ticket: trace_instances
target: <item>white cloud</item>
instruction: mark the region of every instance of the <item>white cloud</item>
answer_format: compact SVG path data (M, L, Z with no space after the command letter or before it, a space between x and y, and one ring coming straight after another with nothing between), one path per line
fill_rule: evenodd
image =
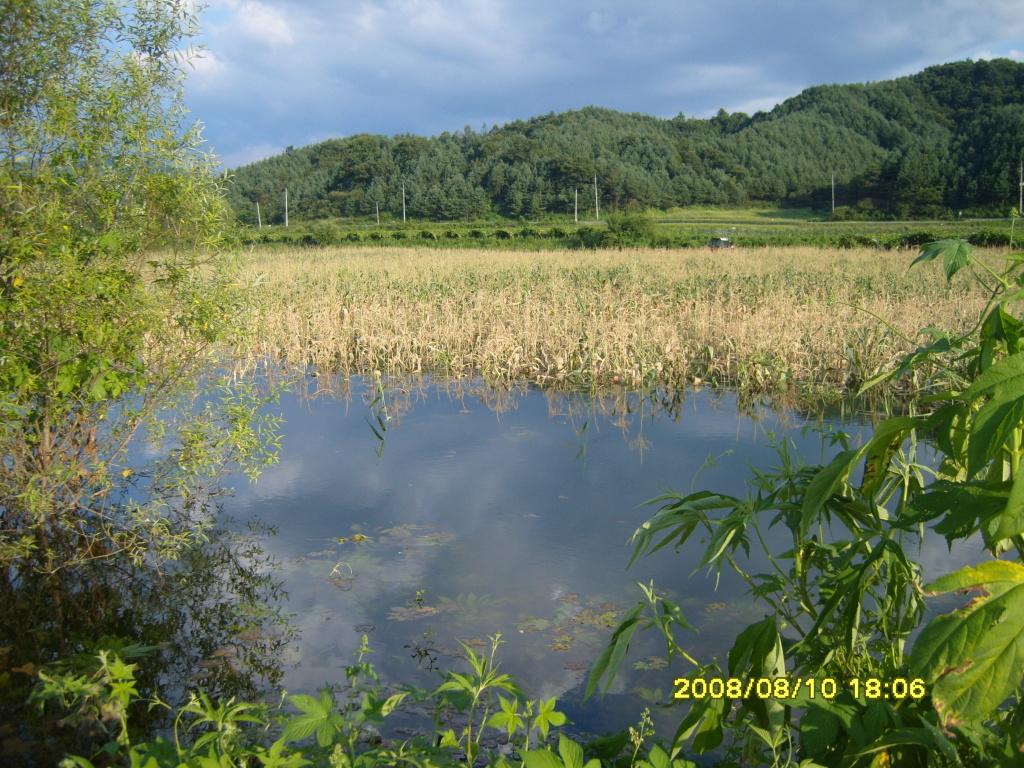
M218 81L228 73L229 68L225 61L209 51L204 51L188 60L191 66L189 77L193 88L203 90L217 87Z
M282 45L291 45L294 41L294 35L287 17L282 10L257 0L226 0L232 11L234 23L244 36L253 41L273 46Z
M229 151L225 154L217 153L222 166L226 168L235 168L284 152L286 146L265 142L240 147ZM215 152L218 147L214 147Z
M434 134L484 122L495 123L594 105L667 117L680 113L707 117L722 108L750 112L769 108L813 85L883 80L916 72L930 65L992 55L1024 59L1024 19L1017 0L913 0L882 4L869 0L830 3L817 0L780 0L771 4L749 0L699 0L628 3L601 0L212 0L205 37L210 52L188 85L190 105L226 158L256 159L252 152L360 132Z
M981 51L974 54L971 58L975 60L989 60L1001 58L1005 58L1020 61L1024 61L1024 50L1016 49L1011 49L1004 52L997 52L990 50Z

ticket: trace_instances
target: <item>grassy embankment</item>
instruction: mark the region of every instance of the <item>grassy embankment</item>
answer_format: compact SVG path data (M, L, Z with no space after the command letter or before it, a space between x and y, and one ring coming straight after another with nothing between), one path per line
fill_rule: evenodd
M296 365L312 364L336 372L428 373L448 377L481 376L488 381L531 380L547 385L679 385L696 381L737 386L749 392L837 393L875 374L911 346L854 304L890 321L897 331L911 338L926 325L955 331L976 319L983 296L958 285L948 292L937 270L908 268L913 255L868 249L828 250L809 248L735 249L729 252L644 250L519 252L484 250L345 248L335 249L263 249L242 256L247 270L266 274L267 302L259 314L256 354L269 354Z

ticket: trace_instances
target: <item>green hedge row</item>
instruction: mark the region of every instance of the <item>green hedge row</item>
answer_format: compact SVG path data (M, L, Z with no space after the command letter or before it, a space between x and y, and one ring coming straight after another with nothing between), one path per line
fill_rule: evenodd
M280 244L310 246L333 246L349 244L378 245L422 245L446 247L491 247L535 250L549 248L607 248L622 247L703 248L716 233L705 226L686 227L622 226L613 221L608 226L550 227L521 227L373 228L342 228L328 222L318 222L304 227L246 230L239 236L243 244ZM807 228L786 228L776 232L758 233L730 232L730 238L738 247L803 246L853 248L874 247L883 250L917 248L926 243L953 237L965 237L972 245L986 247L1007 247L1011 243L1008 231L981 230L968 233L932 230L901 232L879 230L870 234Z

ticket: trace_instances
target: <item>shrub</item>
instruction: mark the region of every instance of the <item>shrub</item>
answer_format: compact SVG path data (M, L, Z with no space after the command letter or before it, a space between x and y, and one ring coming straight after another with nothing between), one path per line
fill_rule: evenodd
M606 242L619 247L631 247L648 246L653 244L656 236L657 226L653 218L642 214L622 214L609 217Z
M337 228L333 223L325 221L320 221L309 225L307 228L307 237L303 238L304 243L322 246L328 246L337 243L340 238L340 234Z

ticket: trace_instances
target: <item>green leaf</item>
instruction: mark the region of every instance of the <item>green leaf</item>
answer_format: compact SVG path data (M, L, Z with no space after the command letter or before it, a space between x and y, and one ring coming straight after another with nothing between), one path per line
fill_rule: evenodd
M563 734L560 735L558 748L565 768L583 768L583 748Z
M682 497L676 494L668 493L648 501L644 505L651 505L665 501L672 501L634 532L631 541L636 542L628 567L642 554L652 554L675 540L677 548L686 542L700 524L708 522L708 511L734 508L740 504L740 500L734 497L719 495L704 491ZM657 543L653 543L656 534L668 528L672 530Z
M729 678L759 679L786 676L785 657L775 616L770 616L749 626L738 636L728 654ZM744 706L752 712L760 725L775 733L783 726L784 708L777 700L754 696L743 700Z
M891 460L910 432L924 426L924 420L907 417L899 417L886 420L877 426L871 439L865 447L866 456L860 490L866 496L873 496L880 489L886 478Z
M971 424L970 437L967 443L967 479L974 477L992 461L1002 458L1002 449L1016 430L1020 428L1021 422L1024 418L1024 398L1015 398L1008 402L1001 398L997 399L993 398L977 414Z
M928 491L913 497L911 507L920 514L906 520L908 524L924 523L942 516L942 520L932 528L950 542L968 537L976 531L981 521L991 520L1007 509L1010 490L1009 484L987 484L938 481L929 486Z
M840 720L832 713L818 707L811 707L806 710L801 718L799 727L800 733L800 743L808 756L812 758L822 755L838 736L840 731Z
M540 699L539 705L539 709L535 723L541 733L542 738L546 739L550 726L560 726L565 724L568 720L567 716L563 713L555 710L556 702L556 698L552 697L545 701Z
M440 747L449 748L459 748L459 741L453 729L449 729L441 733L441 739L439 745Z
M983 520L983 533L987 548L992 551L996 551L999 547L1000 543L1014 536L1024 533L1024 471L1019 471L1011 487L1005 506L997 513L988 517Z
M679 744L686 739L692 739L691 748L700 754L717 748L723 742L723 726L727 713L731 708L731 703L724 698L720 699L706 698L695 701L687 715L680 724L673 739L673 744Z
M587 686L583 701L587 700L596 689L602 677L607 673L607 680L605 686L605 692L611 687L623 657L627 651L632 637L640 621L639 615L646 604L638 603L623 616L605 648L594 663L589 674Z
M930 684L932 699L944 728L990 715L1018 686L1024 673L1024 564L994 560L962 569L934 581L925 588L929 595L965 589L979 594L954 613L937 616L923 629L912 650L910 661L910 676L923 678Z
M648 760L652 768L669 768L670 762L668 754L659 746L656 743L650 750L648 754Z
M295 716L288 721L283 732L282 737L287 741L299 741L309 737L317 730L323 719L321 715L317 714L304 714Z
M527 750L523 755L523 759L525 768L563 768L563 762L553 753L547 749Z
M1003 398L1024 397L1024 353L1005 357L995 363L975 378L970 387L958 396L960 400L971 401L990 395L995 395L997 391L1001 392Z
M931 329L934 338L931 344L918 348L904 357L898 367L892 370L884 371L864 381L858 390L857 395L862 394L882 381L891 380L899 380L903 375L923 361L934 355L942 355L948 353L952 348L949 337L941 332Z
M972 247L968 241L960 239L945 239L923 245L920 255L912 262L912 266L923 261L931 261L941 256L944 262L944 271L948 281L952 280L953 276L972 261Z
M816 473L806 489L801 507L801 532L806 534L815 516L825 504L848 479L852 471L869 448L866 444L860 449L843 451L836 455L830 463Z
M289 697L291 703L299 709L306 713L322 715L331 711L331 705L325 708L320 700L308 695L303 694L301 695L294 695Z

